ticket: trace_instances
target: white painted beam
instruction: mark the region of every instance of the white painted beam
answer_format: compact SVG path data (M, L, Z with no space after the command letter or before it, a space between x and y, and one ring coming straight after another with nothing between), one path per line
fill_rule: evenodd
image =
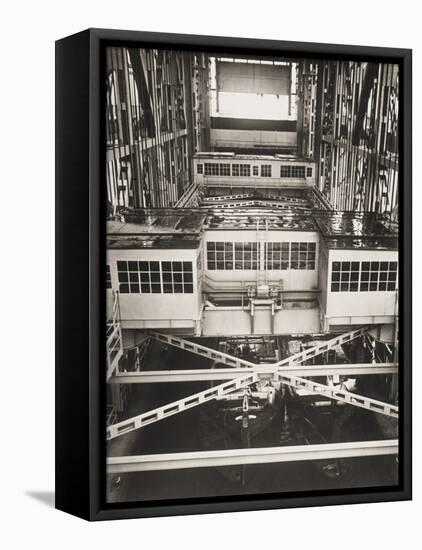
M398 440L388 440L308 445L224 450L174 453L130 456L111 457L107 458L107 474L119 474L123 473L160 470L170 470L209 467L217 467L252 464L261 464L315 460L343 459L353 457L392 455L398 454Z
M110 378L109 382L122 384L141 383L193 382L208 381L229 380L243 375L249 371L253 371L261 378L271 378L274 374L274 367L270 364L260 364L255 367L201 369L179 370L145 371L120 373ZM361 364L341 364L315 365L291 367L287 367L280 369L283 374L303 377L337 375L351 375L355 376L381 374L396 374L398 371L398 363L363 363Z

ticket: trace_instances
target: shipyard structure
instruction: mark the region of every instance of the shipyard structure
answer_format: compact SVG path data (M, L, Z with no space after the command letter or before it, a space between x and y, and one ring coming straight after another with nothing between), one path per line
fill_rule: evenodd
M107 56L107 158L106 363L104 371L107 387L108 500L112 502L194 496L397 485L398 353L398 68L394 65L359 62L242 57L147 49L108 48Z

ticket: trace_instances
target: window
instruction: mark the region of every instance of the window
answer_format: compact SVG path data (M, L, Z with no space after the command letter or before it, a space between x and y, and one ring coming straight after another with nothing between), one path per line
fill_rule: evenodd
M229 242L207 242L207 265L209 270L233 270L233 243Z
M283 178L305 178L305 168L306 167L302 166L281 165L280 168L280 177ZM310 168L311 172L311 177L312 175L312 168Z
M250 177L251 173L251 166L248 164L232 164L232 176Z
M269 270L288 270L290 266L290 242L268 242L267 245L267 259L266 263Z
M271 177L272 175L272 166L270 165L261 165L261 177Z
M111 278L110 265L107 264L106 267L106 289L112 289L112 283Z
M235 269L240 270L257 270L257 252L258 248L256 242L241 242L239 243L235 243Z
M140 294L160 293L161 291L160 266L158 261L117 261L119 288L120 293L132 293Z
M205 163L205 175L208 176L218 176L219 174L219 165L215 163Z
M163 293L185 293L183 294L193 293L193 283L192 262L186 261L170 261L166 262L161 262L163 289Z
M292 178L305 178L305 167L303 166L292 166Z
M230 164L220 164L220 176L230 176Z
M354 292L358 290L362 292L381 291L393 291L396 289L397 277L397 262L377 261L369 262L332 262L331 289L332 292Z
M306 170L306 176L308 177L312 177L313 173L312 167L307 167Z
M246 177L250 177L251 172L250 171L250 165L242 164L240 166L240 176Z
M259 176L259 167L257 166L253 166L252 168L253 174L253 176Z
M209 270L256 270L257 266L258 246L256 242L242 242L238 243L226 242L207 242L207 265Z
M280 177L283 178L290 178L291 176L291 166L283 165L281 165L280 168Z
M203 174L203 164L197 164L197 174Z
M332 262L331 289L332 292L355 292L359 290L359 278L360 262Z
M291 244L290 264L290 269L295 270L311 270L315 269L315 264L316 244L311 242L293 242L289 244Z
M360 291L393 291L396 289L397 275L397 262L378 262L372 261L370 262L362 262L361 267Z

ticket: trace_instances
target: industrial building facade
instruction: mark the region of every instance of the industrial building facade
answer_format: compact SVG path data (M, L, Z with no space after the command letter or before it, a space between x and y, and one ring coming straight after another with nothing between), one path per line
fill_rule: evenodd
M185 497L396 485L398 477L398 259L399 67L380 63L274 58L168 50L112 47L107 49L106 110L107 259L106 263L107 339L107 498L110 503Z

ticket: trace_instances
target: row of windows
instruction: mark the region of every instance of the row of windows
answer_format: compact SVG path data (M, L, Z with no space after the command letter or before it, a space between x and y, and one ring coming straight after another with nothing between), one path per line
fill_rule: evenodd
M208 269L213 270L252 269L257 270L257 242L242 242L238 243L228 242L207 242L207 261Z
M132 294L171 293L193 293L193 283L192 262L168 261L169 262L147 261L118 261L117 264L119 288L120 293L124 294L128 293Z
M111 274L110 269L110 265L107 264L106 267L106 289L111 289L112 287Z
M375 262L332 262L331 287L331 292L383 291L392 291L396 290L398 262Z
M316 243L310 242L285 242L281 243L268 243L267 248L267 268L271 270L285 270L289 269L296 270L314 270L316 263Z
M281 165L280 168L280 177L285 178L305 178L305 166L301 166ZM306 177L312 177L312 167L306 167Z
M258 244L255 242L241 242L237 243L229 242L207 242L207 265L209 270L254 270L258 269ZM267 244L265 251L265 261L266 269L273 270L311 270L315 269L316 261L316 243L306 242L271 242Z
M203 164L197 164L197 174L205 174L205 176L220 176L251 177L251 165L247 164L212 163L211 163L207 163ZM312 177L312 167L284 165L280 165L280 178L305 178L305 172L307 177ZM272 177L272 165L252 166L252 172L253 176Z

